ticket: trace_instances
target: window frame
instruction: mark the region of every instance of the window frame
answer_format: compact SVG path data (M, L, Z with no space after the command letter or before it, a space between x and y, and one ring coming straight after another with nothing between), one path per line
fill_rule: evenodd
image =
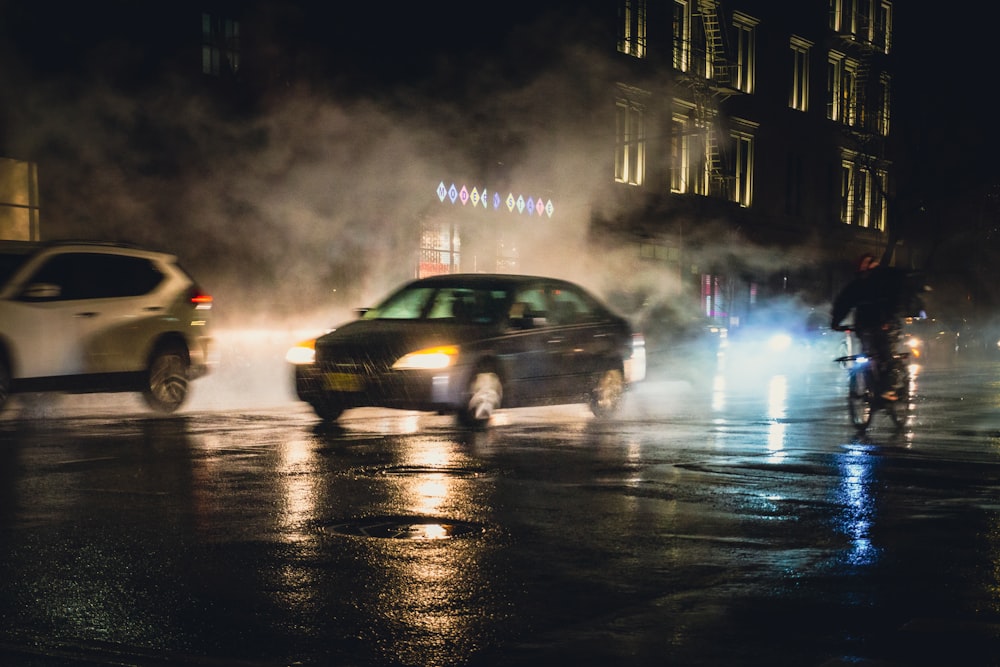
M733 179L733 186L729 195L730 199L746 209L752 205L755 138L753 132L747 129L735 129L730 132L731 160L730 174Z
M691 65L691 18L692 14L691 5L691 0L674 0L672 5L673 9L672 20L672 58L673 68L677 70L687 72Z
M618 52L641 59L646 57L647 49L647 32L648 0L619 0L619 27Z
M792 55L791 88L789 98L789 107L802 112L808 112L809 105L810 60L813 43L798 36L792 36L790 40L790 48Z
M752 95L755 85L756 49L756 28L759 23L758 19L739 12L734 12L733 18L734 41L736 50L735 71L736 76L733 85L742 92Z
M241 46L240 21L235 19L207 12L202 12L202 74L217 77L221 76L224 72L223 63L227 63L230 75L234 76L239 73L241 65Z
M645 126L646 120L646 104L643 98L648 97L635 89L634 91L620 91L615 100L615 147L614 176L615 182L639 187L643 185L645 178L646 140Z
M886 73L881 73L879 85L880 96L879 113L877 121L878 125L878 132L883 136L888 136L890 131L891 123L891 79L890 75Z

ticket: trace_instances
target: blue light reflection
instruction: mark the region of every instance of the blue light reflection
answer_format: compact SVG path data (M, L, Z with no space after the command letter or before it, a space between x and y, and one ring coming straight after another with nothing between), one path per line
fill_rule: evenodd
M850 540L850 548L847 554L847 560L850 565L867 566L876 564L882 551L872 542L871 533L876 513L873 489L876 480L873 469L876 458L870 451L870 447L857 443L852 443L848 448L847 453L839 457L838 466L840 473L840 482L836 493L838 502L844 508L838 527Z

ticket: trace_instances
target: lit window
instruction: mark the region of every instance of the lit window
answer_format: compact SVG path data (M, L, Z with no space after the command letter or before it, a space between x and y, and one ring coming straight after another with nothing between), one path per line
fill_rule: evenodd
M809 85L809 61L812 43L794 36L790 43L792 59L792 76L789 106L794 109L803 112L808 111Z
M730 199L744 207L750 207L752 198L753 154L753 135L742 132L732 132L731 139L730 174L733 184L730 194Z
M829 0L829 25L830 29L836 32L840 32L842 21L842 5L845 0Z
M673 115L671 125L671 192L706 195L712 194L711 187L713 177L726 176L721 167L714 118L702 117L696 108L690 108L685 105L677 108Z
M639 58L644 58L646 54L646 0L621 0L619 7L619 30L618 51Z
M885 231L887 226L888 211L887 198L885 194L888 190L888 173L882 169L877 172L877 178L880 185L875 201L873 215L875 226L879 231Z
M688 118L687 113L675 113L671 122L671 191L675 193L685 193L689 191L690 134L687 130Z
M239 72L240 64L240 25L238 21L206 13L202 13L202 73L213 76L219 76L225 74L232 76Z
M680 71L688 71L690 64L691 42L691 3L687 0L674 0L673 5L673 67Z
M756 31L757 20L742 14L735 14L733 19L735 35L735 78L733 82L737 89L745 93L753 93L755 69Z
M864 169L860 169L855 172L856 193L855 191L856 225L867 228L871 226L871 215L872 193L873 186L872 181L872 176L870 170Z
M640 259L658 262L676 261L677 257L676 249L668 246L662 242L650 241L640 241L639 246Z
M889 76L882 74L880 81L880 102L878 124L878 131L883 136L888 136L890 128L890 104L891 100L890 93L890 81Z
M888 184L888 174L886 170L874 167L875 157L851 154L843 157L841 163L841 221L846 224L885 231L888 213L886 195Z
M890 53L892 38L892 6L890 2L884 1L878 3L874 10L876 13L874 20L874 27L872 43L879 47L886 54Z
M642 185L644 176L645 144L644 121L644 107L635 100L623 97L616 100L616 140L615 163L615 178L617 182L633 185Z
M841 162L840 175L840 218L843 223L849 225L854 223L854 165L852 161L846 159Z
M840 120L848 125L853 126L858 123L857 87L858 81L858 65L856 61L845 59L841 73L842 77L840 88Z
M452 225L446 223L426 221L421 230L418 271L418 277L423 277L460 271L460 243L457 231Z
M889 0L855 0L856 4L853 8L853 27L851 34L860 41L870 44L887 54L889 53L891 44L892 4Z
M827 67L827 118L837 121L854 126L857 122L857 99L856 95L858 63L836 52L830 52Z
M855 6L856 0L842 0L839 4L840 14L838 31L842 34L847 35L855 35L857 32L857 23L856 19L857 15Z
M892 32L892 0L829 0L829 25L830 29L844 36L873 45L887 54L890 53Z
M840 90L842 82L843 56L831 51L827 64L827 93L826 98L827 114L827 118L831 120L841 120L841 115L840 103L841 97Z

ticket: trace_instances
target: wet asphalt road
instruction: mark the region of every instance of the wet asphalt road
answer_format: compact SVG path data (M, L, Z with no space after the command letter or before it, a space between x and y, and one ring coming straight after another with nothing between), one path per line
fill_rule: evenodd
M368 410L351 411L339 428L319 428L310 411L295 403L249 409L197 409L171 419L148 416L137 403L109 409L97 399L29 412L8 409L0 423L0 665L43 667L55 665L786 665L793 666L1000 665L1000 365L922 370L916 379L917 402L911 427L897 434L883 416L863 438L847 427L840 373L830 369L771 377L765 371L692 383L659 374L631 396L623 419L598 423L580 406L502 413L488 433L460 432L447 417Z

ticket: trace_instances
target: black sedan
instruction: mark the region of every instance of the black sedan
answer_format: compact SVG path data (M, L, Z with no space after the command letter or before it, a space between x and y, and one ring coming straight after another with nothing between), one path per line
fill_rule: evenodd
M484 426L496 409L587 402L596 416L603 417L615 414L629 385L645 376L645 352L641 335L634 334L628 322L578 285L558 279L519 275L451 274L415 280L402 286L376 307L362 312L362 317L289 351L288 359L294 366L297 397L309 403L323 420L334 421L347 409L369 406L456 414L462 424Z

